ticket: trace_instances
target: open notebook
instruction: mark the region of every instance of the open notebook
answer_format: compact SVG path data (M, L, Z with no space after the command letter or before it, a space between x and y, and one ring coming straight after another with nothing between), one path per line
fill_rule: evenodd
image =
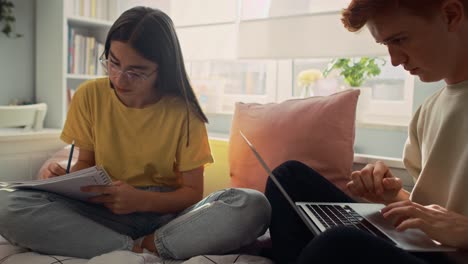
M89 193L81 192L80 188L84 186L95 185L109 185L113 182L103 167L99 166L95 166L74 172L61 176L40 180L20 181L0 182L0 189L34 189L57 193L72 198L82 200L87 200L87 198L98 195L95 193Z

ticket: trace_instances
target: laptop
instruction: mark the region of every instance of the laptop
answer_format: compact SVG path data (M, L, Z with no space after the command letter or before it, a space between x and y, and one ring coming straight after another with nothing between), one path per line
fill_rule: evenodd
M381 237L390 243L405 250L415 252L446 252L455 251L458 249L442 245L431 239L419 229L411 229L401 232L396 231L392 224L381 215L380 211L384 206L383 204L361 203L336 203L294 202L282 186L255 148L241 131L239 132L269 176L291 206L314 235L318 235L326 230L336 226L347 226L360 229L373 235Z

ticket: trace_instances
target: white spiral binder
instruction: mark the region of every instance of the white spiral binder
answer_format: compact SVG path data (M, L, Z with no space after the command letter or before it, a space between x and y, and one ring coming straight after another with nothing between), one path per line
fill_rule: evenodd
M110 185L112 182L112 181L105 169L101 166L96 166L97 169L100 177L100 182L106 185Z

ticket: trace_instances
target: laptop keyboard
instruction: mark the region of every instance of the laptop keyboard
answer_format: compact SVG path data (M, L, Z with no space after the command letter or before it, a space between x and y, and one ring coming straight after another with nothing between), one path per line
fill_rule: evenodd
M350 207L346 205L326 205L306 204L307 207L326 229L329 229L338 226L344 226L353 227L364 231L376 236L383 238L389 242L395 245L395 242L389 238L383 233L368 221Z

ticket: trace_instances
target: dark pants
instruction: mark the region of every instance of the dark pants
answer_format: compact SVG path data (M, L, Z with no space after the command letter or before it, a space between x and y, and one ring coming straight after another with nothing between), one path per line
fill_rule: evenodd
M270 231L272 242L272 258L277 263L384 263L447 263L445 256L437 253L428 253L416 255L411 254L392 245L382 239L356 229L343 227L331 229L315 237L292 208L271 179L268 179L265 193L272 207L272 217L270 227ZM297 161L288 161L276 168L273 173L286 191L291 197L293 201L328 202L354 202L352 199L311 168Z

